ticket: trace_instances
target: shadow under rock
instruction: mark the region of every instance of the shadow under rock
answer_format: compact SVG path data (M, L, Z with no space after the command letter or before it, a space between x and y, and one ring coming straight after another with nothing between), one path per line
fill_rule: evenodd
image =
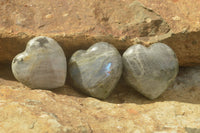
M150 100L145 97L136 91L128 85L127 84L123 79L120 79L120 80L115 89L112 93L107 99L101 101L117 104L128 103L144 104L148 104L156 102L171 101L175 101L187 103L199 104L200 102L200 66L197 67L184 67L180 68L179 73L175 81L172 86L165 91L159 98L152 100ZM85 98L90 97L80 92L72 87L72 84L68 75L65 86L55 89L51 90L52 92L57 94L60 95L65 95L82 98ZM0 64L0 78L2 78L6 80L15 81L16 81L12 73L10 64Z
M121 79L113 93L112 93L110 97L108 97L105 101L118 104L125 103L126 103L147 104L156 102L173 101L188 103L199 104L200 102L200 67L182 67L181 69L180 67L179 73L174 82L161 96L156 99L152 100L150 100L142 95L126 84L126 82L122 79Z
M151 103L156 101L153 100L150 100L145 97L136 91L126 83L123 79L124 78L121 78L117 85L115 89L110 96L106 99L103 101L117 104L128 103L145 104Z
M179 74L174 82L159 98L152 100L150 100L139 93L132 88L121 78L115 89L112 93L108 98L104 100L99 100L102 101L117 104L129 103L142 104L149 104L157 102L172 101L182 102L187 103L199 104L200 102L200 96L199 98L200 92L200 67L187 67L183 68L180 68ZM90 97L86 95L77 90L72 87L72 83L68 77L66 81L66 82L65 86L60 88L54 89L51 91L57 94L64 95L72 96L80 98L86 98Z
M64 86L59 88L52 89L51 91L57 94L62 95L74 96L75 97L83 98L90 97L86 95L81 92L80 92L76 89L72 87L72 83L69 77L69 75L67 78Z
M16 81L16 80L13 74L12 75L11 64L0 64L0 78L2 78L8 80Z

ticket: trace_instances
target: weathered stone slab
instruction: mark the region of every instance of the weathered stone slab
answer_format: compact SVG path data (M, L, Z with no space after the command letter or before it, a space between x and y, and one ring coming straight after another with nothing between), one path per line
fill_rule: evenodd
M100 41L108 42L115 45L117 49L123 52L130 46L137 43L148 45L160 41L170 46L175 52L178 58L180 65L184 66L200 64L200 21L199 23L200 14L199 10L200 4L200 0L168 0L164 1L156 0L138 0L138 3L131 0L104 0L100 1L86 0L61 0L57 1L53 0L33 0L29 1L23 0L8 1L4 0L0 0L0 62L6 62L10 63L16 54L23 51L28 41L34 37L40 35L52 37L62 46L68 59L77 49L86 49L93 44ZM31 90L18 82L16 82L8 66L0 65L0 132L4 133L11 132L50 132L100 132L98 133L107 132L181 132L198 131L200 120L200 101L200 81L200 71L199 67L193 68L182 68L173 86L157 99L152 101L148 100L133 90L125 84L123 80L117 85L116 89L109 98L103 101L88 97L75 91L74 89L67 85L61 88L52 91L40 90ZM137 15L138 11L141 15Z
M200 64L200 52L199 54L200 46L200 21L199 23L200 14L199 9L200 1L196 0L169 0L165 1L153 0L140 0L136 1L128 0L123 0L119 1L113 0L105 1L77 0L76 2L72 1L37 0L31 1L19 0L17 1L0 1L0 47L0 62L10 62L15 55L23 50L28 41L35 36L42 35L48 36L53 38L60 43L66 53L67 57L69 58L73 52L79 49L86 49L91 45L99 41L104 41L115 45L116 48L123 51L133 44L140 43L145 45L149 45L156 42L162 42L170 46L176 53L181 66Z
M199 131L196 129L200 129L200 96L199 98L200 92L200 67L192 68L185 68L181 69L179 75L175 81L173 86L157 99L155 100L149 100L130 88L122 80L108 99L104 100L104 101L89 97L78 92L69 86L67 85L61 88L55 89L53 91L41 90L31 90L20 83L15 81L9 68L9 67L1 65L0 68L1 69L0 74L1 75L0 82L0 132L3 133L13 132L18 133L36 132L41 133L47 132L52 133L72 132L101 133L103 132L108 133L113 132L117 133L128 132L180 132Z

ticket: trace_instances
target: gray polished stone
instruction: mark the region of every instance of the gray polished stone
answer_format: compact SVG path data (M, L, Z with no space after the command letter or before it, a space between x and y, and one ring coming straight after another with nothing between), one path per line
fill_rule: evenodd
M165 91L175 78L178 72L178 61L175 54L171 48L166 45L162 43L155 43L148 47L142 46L144 45L137 44L130 47L125 51L122 58L124 67L123 77L132 87L145 96L150 99L154 99L158 97Z
M111 93L115 87L117 83L120 78L122 71L122 63L121 56L115 47L105 42L100 42L93 45L87 50L79 50L73 54L69 62L69 73L75 87L90 96L95 97L100 99L104 99L108 97Z
M12 64L12 71L16 79L21 82L27 86L31 88L48 89L50 89L60 87L64 85L67 73L67 67L66 58L64 53L62 49L59 45L54 39L47 37L41 36L39 36L34 38L29 41L24 52L20 53L13 59Z

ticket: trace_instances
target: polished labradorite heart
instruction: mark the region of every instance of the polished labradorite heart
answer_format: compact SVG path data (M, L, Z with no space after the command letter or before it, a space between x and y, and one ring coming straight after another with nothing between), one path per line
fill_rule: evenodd
M178 72L178 61L175 54L171 48L166 45L162 43L155 43L148 47L142 46L144 45L137 44L130 47L125 51L122 58L124 67L123 77L132 87L145 96L150 99L154 99L158 97L165 91L175 78Z
M12 64L12 71L16 79L27 86L31 88L47 89L51 89L63 86L65 82L65 80L67 73L67 67L66 58L64 53L62 49L57 42L53 39L48 37L43 36L39 36L34 38L29 41L24 52L20 53L13 59Z
M79 50L73 54L69 62L69 73L75 87L90 96L95 97L100 99L104 99L108 97L111 93L115 87L120 78L122 71L122 63L121 56L115 47L114 48L111 44L104 42L100 42L93 45L87 50Z

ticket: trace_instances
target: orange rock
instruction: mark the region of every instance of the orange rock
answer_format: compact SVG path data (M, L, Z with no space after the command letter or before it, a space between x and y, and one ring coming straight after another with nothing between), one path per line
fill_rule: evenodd
M200 21L199 23L200 14L199 10L200 4L200 0L168 0L164 1L154 0L140 0L136 1L128 0L119 1L113 0L106 1L78 0L76 2L72 1L36 0L28 2L24 0L18 1L0 1L0 16L0 41L0 62L10 62L16 54L24 50L26 42L35 36L39 35L43 35L51 37L57 40L62 46L66 52L68 58L75 50L83 48L85 49L96 42L101 41L106 41L116 46L122 52L132 44L141 43L145 45L149 45L155 42L162 42L167 44L176 52L181 66L188 66L200 64Z
M139 112L134 109L129 109L127 111L131 114L136 115L139 114L137 113Z
M200 101L199 97L200 93L199 85L200 69L199 67L193 68L185 68L180 70L180 73L172 88L168 89L162 96L155 100L151 101L134 91L123 82L123 80L120 82L111 96L103 101L94 98L88 97L80 93L73 89L68 85L51 91L47 90L32 90L29 88L14 80L12 75L8 66L0 64L0 133L6 133L10 132L21 133L34 132L41 133L47 132L50 133L81 132L108 133L112 132L116 133L137 132L178 132L195 131L199 129L200 107L199 105Z

